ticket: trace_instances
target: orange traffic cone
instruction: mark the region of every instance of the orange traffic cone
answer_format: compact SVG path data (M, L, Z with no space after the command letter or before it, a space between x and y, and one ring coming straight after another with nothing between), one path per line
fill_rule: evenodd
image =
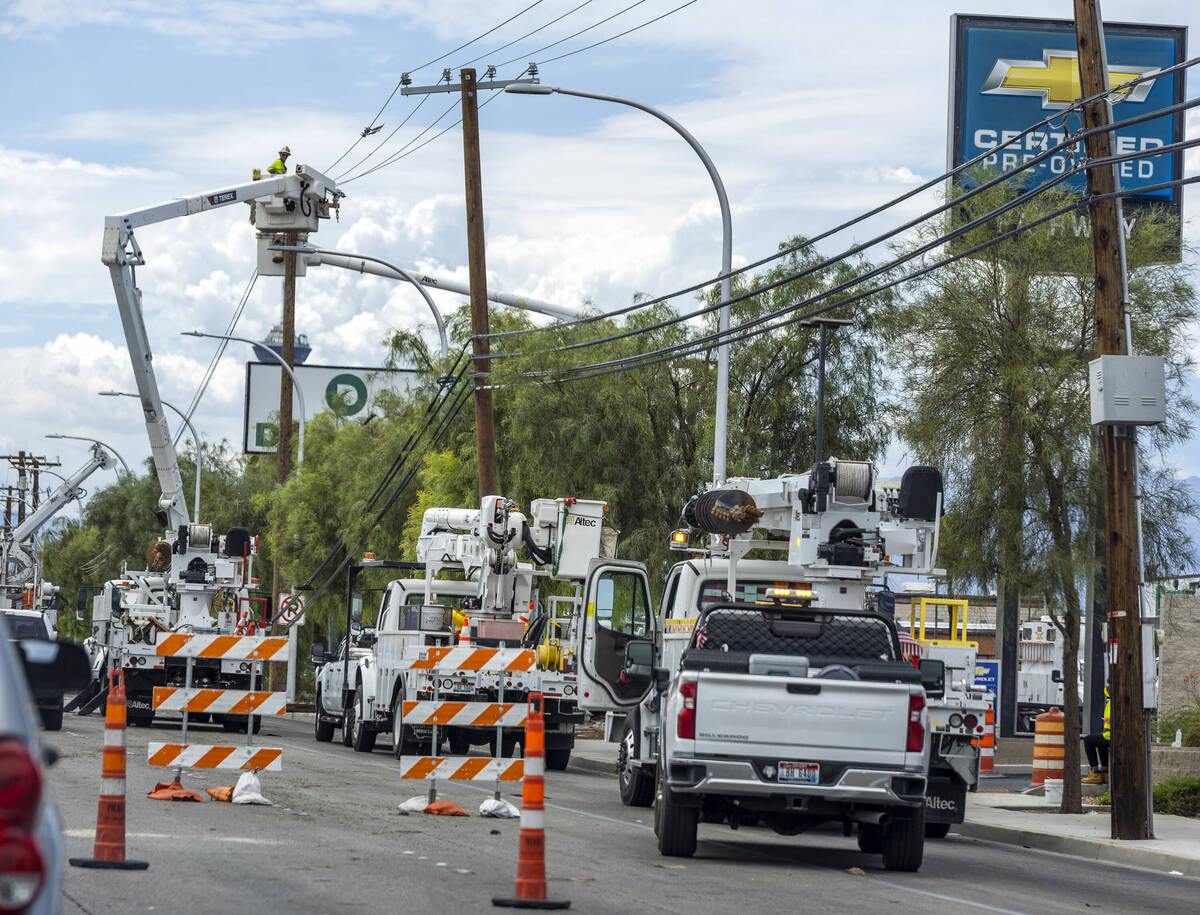
M994 705L990 703L985 715L985 731L979 742L980 750L980 762L979 771L980 775L995 777L996 773L995 764L995 720Z
M493 897L493 906L548 910L569 908L571 902L546 899L544 816L544 741L543 696L539 691L529 694L528 714L525 724L524 769L518 864L514 898Z
M126 860L125 855L126 698L122 670L111 671L107 700L102 761L102 777L93 858L70 858L70 865L91 868L126 869L147 869L149 862Z

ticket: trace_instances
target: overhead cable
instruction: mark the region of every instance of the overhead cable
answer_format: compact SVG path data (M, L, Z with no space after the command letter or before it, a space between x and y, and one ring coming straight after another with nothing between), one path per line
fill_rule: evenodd
M678 297L705 289L728 276L732 278L813 246L830 237L854 226L920 194L930 190L982 163L999 150L1019 144L1029 135L1058 121L1065 121L1066 116L1088 104L1115 92L1127 90L1130 86L1167 75L1200 63L1200 56L1130 81L1117 88L1077 101L1067 108L1057 112L1026 128L989 150L869 210L801 242L778 250L756 261L672 292L609 311L536 327L488 333L488 338L494 340L584 325L646 309ZM1128 125L1161 117L1190 105L1185 103L1121 121L1119 125ZM1084 132L1075 135L1077 139L1091 134Z

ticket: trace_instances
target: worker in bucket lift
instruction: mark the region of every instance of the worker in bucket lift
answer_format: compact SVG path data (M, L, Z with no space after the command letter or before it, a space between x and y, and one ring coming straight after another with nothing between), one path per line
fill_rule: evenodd
M273 175L281 175L287 173L286 161L290 154L290 148L284 145L279 152L279 158L268 168L268 172Z
M1090 769L1089 774L1081 780L1086 784L1108 784L1108 765L1111 735L1111 701L1109 697L1109 689L1106 685L1105 690L1106 700L1103 717L1103 731L1101 735L1091 734L1084 737L1084 747Z

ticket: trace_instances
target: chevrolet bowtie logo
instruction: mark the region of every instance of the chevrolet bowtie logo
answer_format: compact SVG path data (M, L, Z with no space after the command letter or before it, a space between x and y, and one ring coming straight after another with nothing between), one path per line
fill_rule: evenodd
M989 94L1041 97L1043 109L1057 109L1066 108L1082 95L1078 69L1077 51L1045 50L1041 61L1029 60L998 59L982 88L982 93ZM1110 87L1116 88L1130 81L1157 71L1156 67L1120 66L1108 65ZM1155 81L1149 80L1113 96L1114 103L1123 101L1144 102Z

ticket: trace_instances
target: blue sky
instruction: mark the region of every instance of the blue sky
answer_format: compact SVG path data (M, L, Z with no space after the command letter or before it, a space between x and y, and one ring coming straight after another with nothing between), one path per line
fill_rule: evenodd
M64 0L0 2L0 88L6 109L0 151L8 191L0 206L0 345L13 393L0 407L0 447L37 449L47 432L71 432L109 439L132 463L149 454L136 402L96 398L99 389L130 387L130 368L99 246L103 215L244 180L287 142L299 161L322 168L336 158L379 107L401 72L453 48L529 4L470 0L302 0L290 4L116 0L92 7ZM790 235L815 233L944 171L949 15L962 7L947 2L822 4L761 0L700 0L680 13L616 42L542 67L542 82L633 97L670 111L701 139L721 171L733 205L735 264L756 260ZM635 292L665 292L717 273L720 224L711 186L691 152L661 125L641 113L578 99L502 97L481 110L490 283L551 301L626 304ZM240 207L138 232L149 263L138 273L160 384L169 400L187 403L210 354L208 345L177 337L180 329L224 327L251 273L253 236ZM322 226L319 243L465 280L461 140L456 130L399 163L350 185L341 223ZM298 328L314 338L313 362L372 365L382 358L381 340L390 328L424 322L425 305L406 288L321 267L309 270L298 295ZM239 440L245 352L229 352L196 418L205 438ZM571 9L580 0L544 0L509 26L414 76L416 83L436 82L442 68L485 53ZM1192 2L1103 2L1107 19L1189 25L1200 42L1200 8ZM623 9L630 0L594 0L556 26L476 65L517 56ZM683 0L646 0L634 10L539 57L577 48L668 11ZM259 281L239 330L260 338L278 318L278 280ZM921 211L932 201L920 198L828 245L828 252ZM1071 3L1003 3L1006 14L1071 16ZM396 138L411 138L452 100L435 95ZM1172 455L1184 475L1200 475L1200 449L1193 443ZM398 96L381 119L385 136L416 103ZM83 451L47 442L69 467L83 462ZM1189 241L1196 243L1197 190L1187 200ZM500 72L513 77L524 60Z

